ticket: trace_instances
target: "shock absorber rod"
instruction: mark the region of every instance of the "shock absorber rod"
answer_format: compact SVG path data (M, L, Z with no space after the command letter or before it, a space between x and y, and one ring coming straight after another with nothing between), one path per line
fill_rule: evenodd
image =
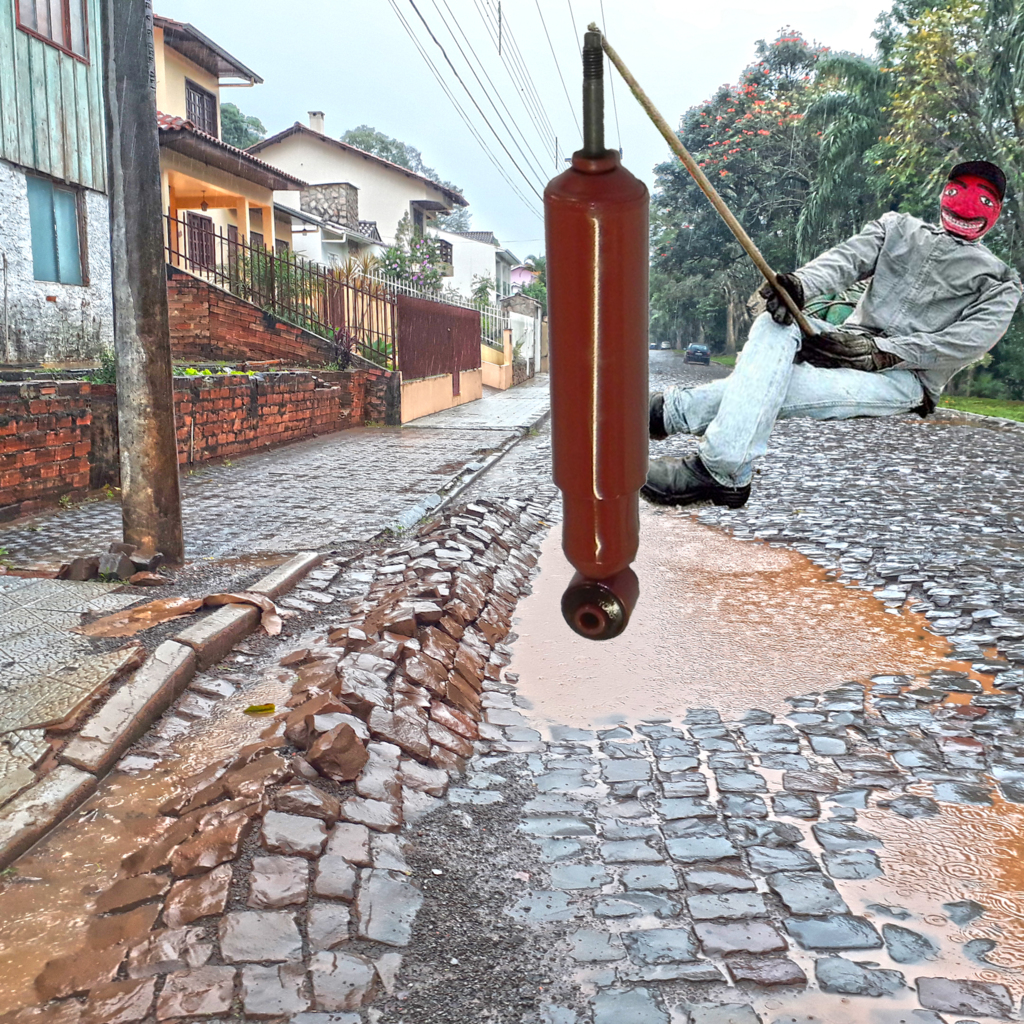
M600 32L586 32L583 53L583 148L573 155L570 167L547 185L544 198L548 286L552 412L553 476L563 495L563 552L577 571L562 599L563 616L574 631L591 639L609 639L623 632L640 592L631 566L639 544L638 493L646 478L648 450L648 194L645 185L621 166L618 152L605 149L603 118L603 52Z
M782 299L805 336L814 336L817 332L813 327L785 289L779 286L775 272L703 171L633 76L619 55L592 22L588 34L594 33L598 35L604 51L665 140L707 197L757 268Z

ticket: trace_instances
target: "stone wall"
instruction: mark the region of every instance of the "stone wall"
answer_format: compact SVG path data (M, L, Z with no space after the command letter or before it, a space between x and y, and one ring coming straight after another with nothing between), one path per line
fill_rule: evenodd
M321 374L304 371L254 375L224 374L176 377L174 400L179 464L190 464L240 454L370 423L397 423L399 412L394 395L400 388L400 376L376 366ZM90 489L120 485L115 386L77 381L0 383L0 521L47 507L66 495L78 500Z
M83 496L90 486L91 412L91 385L86 382L55 382L0 383L0 520L5 520L51 504L67 494L75 498Z
M88 189L80 189L83 265L88 285L67 285L34 279L27 189L24 171L0 159L0 362L23 365L94 363L103 350L113 345L113 320L111 286L108 196Z
M170 334L172 353L174 360L193 362L282 360L287 365L316 366L331 362L335 357L334 348L328 341L290 324L284 323L258 307L183 271L167 266Z
M302 211L336 224L358 227L358 188L350 183L330 183L332 184L308 185L300 191L300 207Z

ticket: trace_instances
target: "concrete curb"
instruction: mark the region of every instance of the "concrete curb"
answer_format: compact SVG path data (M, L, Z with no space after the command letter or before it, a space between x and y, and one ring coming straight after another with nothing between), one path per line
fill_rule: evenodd
M550 406L525 427L512 428L515 432L497 450L481 462L470 463L458 473L438 492L425 498L402 514L391 524L374 535L375 539L387 533L399 533L410 528L426 516L442 509L498 463L524 438L550 417Z
M952 408L941 407L935 410L933 415L936 420L960 420L965 419L980 426L992 429L1019 431L1024 431L1024 422L1015 420L964 411Z
M238 641L259 626L259 610L253 605L224 605L158 647L138 670L88 719L58 757L59 765L0 809L0 871L8 867L74 811L96 790L97 786L125 752L158 719L182 693L197 673L217 662ZM273 597L293 588L324 556L316 552L300 552L249 589Z

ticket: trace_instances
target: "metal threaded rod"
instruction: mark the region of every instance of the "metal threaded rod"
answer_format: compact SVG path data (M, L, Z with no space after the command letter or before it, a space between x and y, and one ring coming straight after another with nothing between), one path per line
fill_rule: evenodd
M583 52L583 156L590 158L598 158L605 153L604 134L604 97L603 92L604 54L601 32L589 31L585 34Z

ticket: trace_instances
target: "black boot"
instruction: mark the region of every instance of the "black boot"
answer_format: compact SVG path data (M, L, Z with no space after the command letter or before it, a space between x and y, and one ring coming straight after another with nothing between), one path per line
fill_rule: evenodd
M684 458L664 457L651 460L646 483L640 491L641 496L653 503L668 505L686 505L707 501L734 509L742 507L750 496L750 486L735 488L723 486L709 474L698 455L694 454Z
M649 439L658 441L663 440L669 436L664 424L664 396L662 392L655 392L649 396Z

